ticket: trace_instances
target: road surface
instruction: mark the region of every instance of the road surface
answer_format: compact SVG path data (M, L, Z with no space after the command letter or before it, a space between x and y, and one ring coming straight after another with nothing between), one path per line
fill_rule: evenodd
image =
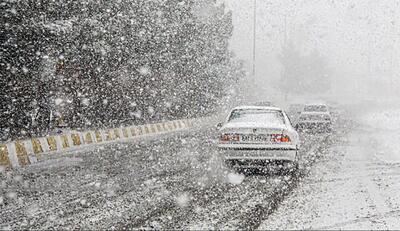
M62 158L52 158L29 167L1 174L0 223L3 229L88 229L175 228L214 228L218 229L235 228L257 228L271 216L283 201L297 188L304 185L303 178L307 176L322 156L327 154L338 136L346 136L344 123L339 122L335 132L331 134L302 134L301 167L298 173L290 175L264 174L260 173L248 174L241 174L225 168L214 146L215 130L208 127L193 131L186 131L132 141L94 147L88 150L64 154Z
M350 133L346 136L339 136L339 140L330 147L330 152L323 156L310 173L293 192L269 218L263 221L258 228L262 230L269 229L312 229L321 230L334 229L349 230L353 229L362 230L372 229L387 230L400 230L400 146L398 142L400 137L399 131L400 127L400 111L389 107L364 112L353 117L354 121L351 125Z

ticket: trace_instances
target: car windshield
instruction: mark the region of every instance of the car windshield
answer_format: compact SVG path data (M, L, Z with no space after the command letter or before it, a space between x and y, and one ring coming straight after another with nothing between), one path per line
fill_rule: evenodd
M283 112L278 111L266 110L260 110L256 109L246 110L245 110L240 109L232 111L232 112L229 118L228 122L234 122L232 123L243 122L257 122L269 124L284 124L284 117L282 113Z
M304 111L309 112L327 112L327 107L324 105L307 105L306 107L305 105Z

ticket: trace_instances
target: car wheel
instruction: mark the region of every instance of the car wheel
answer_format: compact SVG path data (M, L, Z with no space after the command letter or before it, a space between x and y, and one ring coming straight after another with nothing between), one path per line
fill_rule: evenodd
M298 162L296 161L292 161L294 162L288 162L283 165L280 169L279 171L279 175L294 175L298 172L299 166Z
M296 159L296 161L291 162L289 166L289 169L293 171L297 171L299 167L299 163Z
M295 159L293 161L289 161L283 164L283 168L281 168L280 173L284 175L296 175L298 173L299 167L299 151L297 150L295 155Z
M281 160L276 162L275 165L271 166L271 171L275 173L275 174L282 175L287 175L290 171L292 167L291 165L291 161Z

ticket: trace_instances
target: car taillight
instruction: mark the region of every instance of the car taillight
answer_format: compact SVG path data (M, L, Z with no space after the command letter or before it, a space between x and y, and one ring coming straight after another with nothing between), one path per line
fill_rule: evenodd
M291 140L289 136L288 135L278 134L272 134L272 141L275 142L279 142L284 143L291 142Z
M291 140L289 136L287 135L282 135L281 138L280 142L291 142Z
M237 134L221 134L220 139L221 142L239 141L239 135Z

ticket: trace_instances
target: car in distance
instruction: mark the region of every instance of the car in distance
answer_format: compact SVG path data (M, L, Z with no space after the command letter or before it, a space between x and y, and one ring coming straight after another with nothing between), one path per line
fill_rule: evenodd
M290 171L298 167L298 152L300 144L299 135L293 127L286 113L281 109L276 107L254 106L241 106L232 109L224 123L219 123L217 127L219 128L219 140L217 146L227 165L237 168L255 168L262 169L266 167L278 168L285 171Z
M304 108L299 117L296 127L299 130L308 130L315 131L330 132L332 129L332 121L331 114L330 114L328 106L325 104L308 104L304 106Z

